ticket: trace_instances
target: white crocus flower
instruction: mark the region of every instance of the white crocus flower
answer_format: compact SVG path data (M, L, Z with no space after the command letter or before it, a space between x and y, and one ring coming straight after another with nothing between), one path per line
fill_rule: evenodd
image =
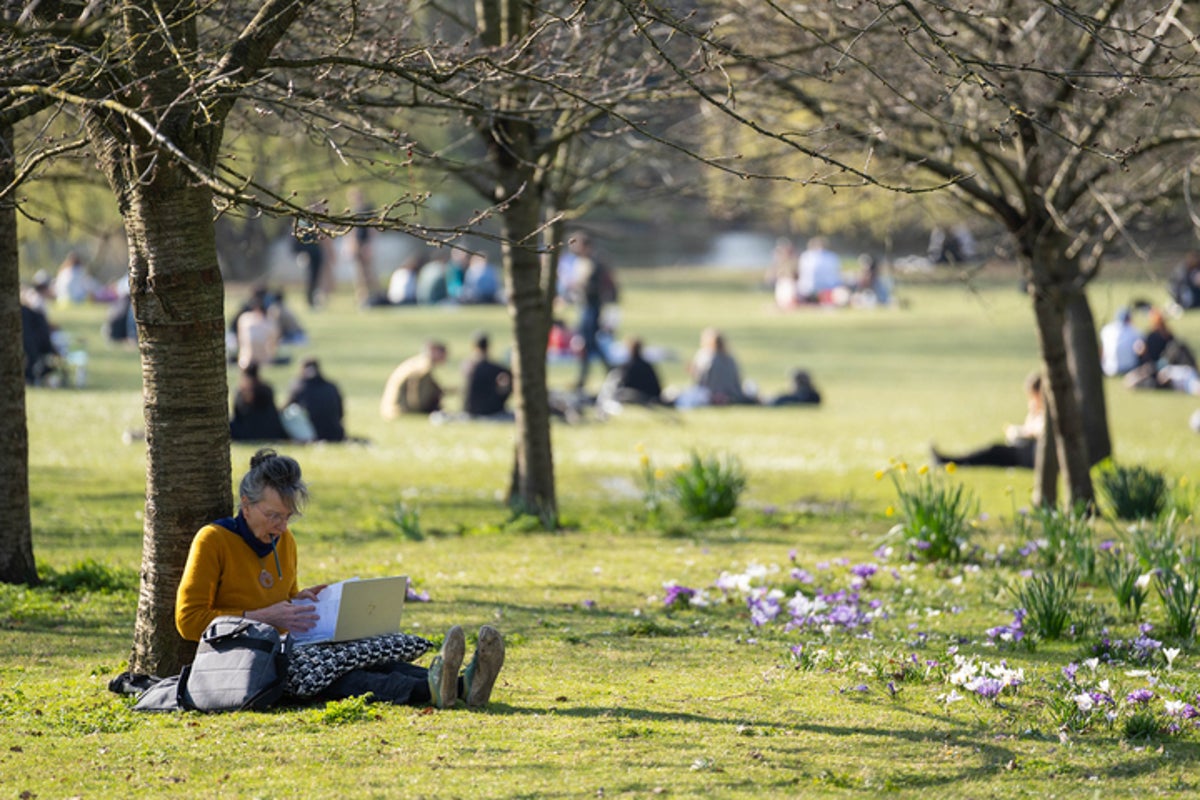
M1164 648L1162 652L1166 658L1168 670L1172 668L1175 658L1180 654L1181 650L1178 648Z

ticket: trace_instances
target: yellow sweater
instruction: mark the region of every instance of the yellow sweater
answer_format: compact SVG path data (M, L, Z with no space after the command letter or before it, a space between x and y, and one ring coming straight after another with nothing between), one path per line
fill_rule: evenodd
M198 641L202 633L216 617L224 615L241 616L245 611L260 609L291 598L298 593L296 544L291 531L287 529L276 543L282 577L276 572L275 557L270 554L260 559L239 535L216 524L210 524L200 530L192 543L177 594L175 617L177 629L185 639ZM259 580L264 568L274 581L270 588L265 588Z

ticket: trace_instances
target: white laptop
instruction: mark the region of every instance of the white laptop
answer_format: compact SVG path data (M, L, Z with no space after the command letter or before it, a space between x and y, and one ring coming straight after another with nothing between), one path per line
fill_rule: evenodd
M407 575L368 579L352 579L329 585L320 593L316 605L320 617L316 626L307 632L291 634L294 642L301 645L323 642L338 642L385 634L398 633L408 585Z

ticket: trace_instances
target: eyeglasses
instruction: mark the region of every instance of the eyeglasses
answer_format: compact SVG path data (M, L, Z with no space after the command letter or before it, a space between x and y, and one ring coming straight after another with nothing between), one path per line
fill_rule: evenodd
M290 519L294 516L294 513L281 514L274 511L264 511L260 510L259 513L267 519L271 523L277 526L282 525L286 525ZM254 506L257 510L258 505Z

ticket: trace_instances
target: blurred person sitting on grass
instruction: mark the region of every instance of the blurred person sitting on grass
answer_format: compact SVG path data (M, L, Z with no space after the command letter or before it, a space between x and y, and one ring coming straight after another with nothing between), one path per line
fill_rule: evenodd
M445 344L435 340L429 340L421 353L411 357L396 367L388 378L381 400L380 413L384 419L394 419L403 414L429 414L441 410L445 392L434 376L434 369L447 360L448 352Z
M246 365L240 372L233 404L233 412L230 423L230 436L235 441L285 441L289 438L276 405L273 387L260 378L258 364L253 362Z
M239 509L236 517L220 519L201 528L192 543L177 594L175 622L181 637L196 642L218 616L238 616L272 625L282 632L311 630L319 619L314 603L327 584L299 589L297 543L288 522L299 514L309 495L298 461L266 447L255 453L239 486ZM452 708L461 696L472 709L487 704L504 659L504 639L494 627L482 626L473 660L460 675L466 640L460 625L449 629L441 650L427 669L401 660L348 671L316 696L325 701L370 695L375 702Z
M1034 372L1026 377L1025 386L1027 405L1027 416L1021 424L1010 424L1005 427L1005 443L986 446L979 449L958 455L944 454L935 447L931 447L932 461L938 465L953 463L959 466L986 466L1034 468L1037 444L1045 429L1045 405L1040 372Z
M299 376L292 384L285 407L295 404L303 408L312 424L315 439L319 441L340 442L347 438L343 424L344 404L342 395L337 385L326 379L321 372L317 358L308 357L302 363Z

